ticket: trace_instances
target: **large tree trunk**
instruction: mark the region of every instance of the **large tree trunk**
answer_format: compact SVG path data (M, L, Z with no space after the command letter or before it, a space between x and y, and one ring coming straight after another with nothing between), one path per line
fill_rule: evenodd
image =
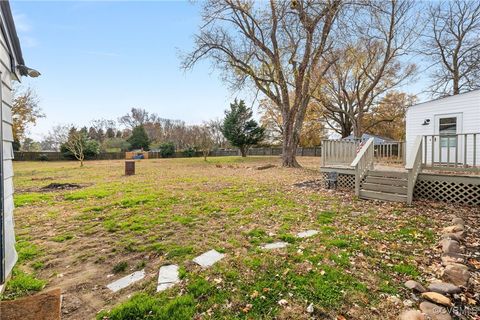
M299 141L299 132L296 132L296 127L292 122L294 121L284 121L283 141L282 152L282 166L287 167L300 167L300 166L296 159L296 149L298 145Z
M362 130L362 123L361 118L362 120L363 115L359 113L356 117L355 119L352 119L352 123L353 131L354 138L360 139L361 138L363 133Z
M247 148L245 147L240 147L241 156L243 157L247 157Z

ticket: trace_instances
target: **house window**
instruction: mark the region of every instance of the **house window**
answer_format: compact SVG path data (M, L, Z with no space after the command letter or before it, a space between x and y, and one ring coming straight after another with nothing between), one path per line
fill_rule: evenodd
M456 147L457 143L457 117L450 117L448 118L443 118L439 119L439 129L440 141L441 147Z

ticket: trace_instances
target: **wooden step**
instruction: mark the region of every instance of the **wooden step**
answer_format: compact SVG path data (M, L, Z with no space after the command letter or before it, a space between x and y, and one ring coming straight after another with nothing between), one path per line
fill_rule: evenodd
M407 174L406 172L394 171L389 171L373 170L369 170L367 174L367 176L380 177L390 178L403 179L407 179Z
M407 188L403 186L390 185L371 183L363 183L362 188L362 190L371 191L377 191L387 193L391 193L405 195L407 194Z
M390 178L380 177L376 177L368 175L367 176L364 182L368 183L379 184L393 186L405 186L405 188L408 184L408 181L405 179Z
M390 193L386 193L374 191L360 190L360 198L364 199L381 200L385 201L406 202L407 200L407 196L405 195L396 194Z

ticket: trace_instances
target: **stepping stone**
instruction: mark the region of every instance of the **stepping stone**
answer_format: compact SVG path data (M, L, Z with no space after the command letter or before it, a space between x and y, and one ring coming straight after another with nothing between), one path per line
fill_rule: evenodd
M213 249L193 259L194 262L198 264L202 267L204 268L212 266L214 264L223 258L225 255L220 253Z
M157 292L163 291L173 286L180 281L179 278L178 265L165 265L160 268L159 273L157 287Z
M308 231L301 232L296 235L299 238L305 238L313 236L319 233L318 232L317 230L306 230Z
M112 292L116 292L138 281L143 279L145 276L145 272L146 271L142 270L140 271L136 271L131 274L117 280L107 285L107 288L111 290Z
M275 242L273 243L266 244L260 247L263 249L268 250L284 248L289 244L285 242Z

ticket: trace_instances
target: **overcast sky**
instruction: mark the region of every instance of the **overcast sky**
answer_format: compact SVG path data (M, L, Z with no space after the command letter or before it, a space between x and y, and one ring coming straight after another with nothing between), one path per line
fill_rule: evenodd
M185 1L131 1L57 1L10 1L26 65L43 73L38 79L25 79L23 83L32 86L40 97L41 107L46 115L29 134L38 140L56 123L74 123L78 125L88 125L92 119L115 119L128 112L131 107L142 107L165 118L180 119L190 123L196 123L223 115L223 111L236 96L243 98L244 94L232 92L220 81L218 73L213 71L208 62L203 62L187 73L180 69L179 51L187 51L193 47L193 35L198 29L200 22L200 5ZM416 85L408 90L417 94Z

